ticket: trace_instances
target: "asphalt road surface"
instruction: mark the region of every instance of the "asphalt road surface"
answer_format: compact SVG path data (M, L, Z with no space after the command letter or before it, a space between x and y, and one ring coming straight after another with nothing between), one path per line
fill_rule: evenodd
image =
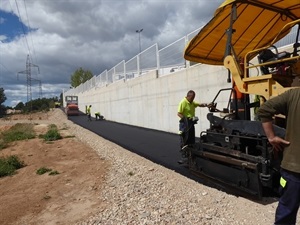
M126 149L165 167L170 169L182 175L208 186L236 195L241 195L251 199L252 197L236 189L233 189L229 186L217 182L206 177L205 179L199 177L192 174L187 168L177 162L181 159L180 149L179 145L180 141L179 136L176 134L128 125L105 120L97 121L92 117L92 121L88 121L87 115L82 115L69 117L69 119L80 126L85 128L93 132L106 139L119 145Z
M178 135L170 133L149 129L128 125L105 120L97 121L92 117L92 121L88 121L87 116L82 115L80 116L75 116L69 117L69 120L97 134L102 137L123 147L126 149L152 161L165 167L175 171L196 181L203 183L203 180L192 175L187 168L186 168L177 162L181 159L181 155L179 151L180 147L179 146L180 140Z

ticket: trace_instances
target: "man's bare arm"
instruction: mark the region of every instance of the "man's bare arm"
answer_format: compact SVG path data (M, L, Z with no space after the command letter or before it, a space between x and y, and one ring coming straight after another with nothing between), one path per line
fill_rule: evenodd
M183 114L178 112L177 114L179 118L180 116L181 120L184 116Z
M268 139L268 140L272 146L273 146L276 151L283 151L286 146L290 144L291 143L275 135L272 122L270 121L268 122L266 122L262 123L263 128Z

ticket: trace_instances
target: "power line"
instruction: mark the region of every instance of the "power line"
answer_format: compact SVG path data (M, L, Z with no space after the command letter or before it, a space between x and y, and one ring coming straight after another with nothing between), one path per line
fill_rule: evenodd
M10 6L11 8L12 13L13 11L13 10L10 0L9 1Z
M11 71L5 66L0 62L0 65L7 71L11 73L15 73Z
M18 5L17 0L15 0L16 5L18 14L19 15L19 19L21 23L23 32L24 34L25 39L29 54L30 56L31 54L30 49L28 43L28 41L26 35L25 29L23 24L21 20L21 16Z
M25 0L22 1L24 1L24 5L27 19L28 27L30 28L31 27L30 24L28 15L27 10L26 4ZM35 58L36 59L35 48L34 47L32 36L31 32L29 32L29 35L30 37L33 50L33 55ZM36 61L38 60L36 60L34 60Z
M0 62L0 65L8 72L12 74L15 74L15 72L13 72L7 68L4 64ZM3 85L3 77L1 73L1 69L0 71L0 84Z

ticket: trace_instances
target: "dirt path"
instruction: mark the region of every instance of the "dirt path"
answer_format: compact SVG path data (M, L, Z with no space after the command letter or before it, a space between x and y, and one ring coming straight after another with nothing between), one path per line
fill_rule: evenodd
M95 152L85 145L80 142L74 137L69 137L70 133L65 129L60 131L64 138L60 140L48 143L41 139L37 138L25 141L19 141L12 144L7 148L0 151L0 156L17 155L21 160L25 162L26 166L18 170L17 174L9 177L0 178L0 224L61 224L73 224L77 221L88 217L106 207L100 197L101 189L109 163L101 159ZM46 167L59 172L59 175L49 175L49 173L39 175L35 172L42 167ZM36 124L35 128L37 135L46 132L48 124ZM7 126L0 126L1 130L9 128ZM44 115L39 115L39 119L48 119L41 117ZM25 120L25 118L13 118Z

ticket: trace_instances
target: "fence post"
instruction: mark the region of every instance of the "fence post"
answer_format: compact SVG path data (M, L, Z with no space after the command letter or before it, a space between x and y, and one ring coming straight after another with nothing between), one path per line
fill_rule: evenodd
M96 86L96 76L93 76L93 88L97 87Z
M113 70L112 79L112 83L115 83L113 82L117 79L115 79L116 73L116 67L114 67Z
M137 56L137 73L139 77L140 75L140 52Z
M190 67L190 61L186 60L185 61L185 67L188 68ZM185 45L186 47L189 42L188 37L188 36L185 36L185 44L184 49L185 47Z
M126 71L126 64L124 59L123 61L123 65L124 77L125 82L127 80Z
M105 70L106 84L107 86L108 84L108 74L107 70Z
M160 59L159 54L158 45L156 42L156 47L155 52L156 50L156 55L157 69L157 74L156 72L157 76L158 77L160 73L159 74L160 66Z

